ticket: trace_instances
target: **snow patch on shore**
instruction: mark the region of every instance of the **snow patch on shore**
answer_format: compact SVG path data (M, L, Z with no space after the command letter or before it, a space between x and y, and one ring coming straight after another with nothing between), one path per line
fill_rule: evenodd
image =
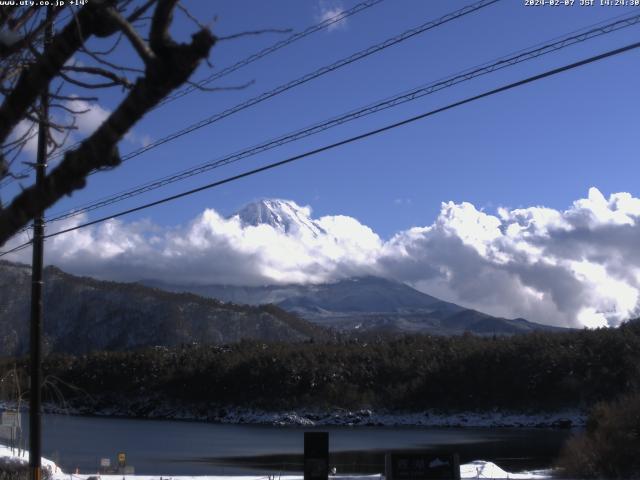
M460 427L478 427L495 428L499 427L560 428L583 427L586 423L586 415L578 410L567 410L552 412L520 412L486 411L441 412L432 410L417 412L399 412L375 411L370 409L321 411L305 409L273 412L264 410L234 407L224 408L212 408L205 406L190 408L156 405L142 408L138 405L128 407L96 409L82 409L75 411L66 410L65 413L76 413L103 416L115 416L158 419L189 420L229 424L256 424L282 426L375 426ZM49 409L51 413L59 411L58 409Z
M426 410L418 412L404 412L367 409L350 410L344 409L323 410L303 409L280 411L268 411L255 408L210 406L206 404L176 405L159 398L138 398L134 400L123 398L114 405L111 401L109 406L87 405L63 408L54 404L44 404L44 412L51 413L98 416L196 421L229 424L255 424L281 426L385 426L393 427L402 426L431 427L484 427L488 428L511 427L536 428L562 428L585 427L587 415L578 409L568 409L551 412L479 411L445 412L434 410ZM15 405L0 402L0 410L15 409Z
M358 410L354 411L344 410L327 413L319 413L311 411L267 412L255 410L234 410L221 417L215 417L215 421L226 423L248 423L278 425L321 426L343 425L348 426L409 426L432 427L529 427L552 428L567 428L585 425L586 417L578 411L567 411L548 413L473 412L443 413L431 411L404 413L375 412L371 410Z
M29 451L18 449L14 449L6 445L0 444L0 470L15 466L28 465L29 461ZM46 458L42 457L41 462L43 469L47 469L53 475L65 475L64 478L68 480L68 478L58 466L52 461Z
M192 476L126 475L69 474L64 472L52 461L42 456L42 466L50 472L52 480L86 480L90 478L104 480L161 480L265 480L269 476ZM460 466L461 479L505 479L530 480L547 479L551 477L551 471L511 473L504 470L492 462L478 460ZM0 471L3 466L19 464L27 465L29 460L29 451L22 451L0 444ZM340 475L330 476L330 480L384 480L384 474L374 475ZM277 476L278 480L304 480L302 475L287 475L285 476Z

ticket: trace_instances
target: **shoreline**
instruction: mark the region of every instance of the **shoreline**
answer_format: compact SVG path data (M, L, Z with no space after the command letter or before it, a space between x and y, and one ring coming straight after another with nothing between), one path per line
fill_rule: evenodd
M392 412L384 410L362 409L355 410L339 409L326 410L314 409L291 409L276 411L240 407L176 406L163 402L146 401L141 403L132 403L114 407L95 408L87 407L64 407L49 403L43 405L43 413L136 419L188 421L225 424L306 427L336 426L359 427L496 428L555 428L562 429L581 428L586 425L586 414L577 409L568 409L549 412L529 412L473 411L445 412L430 410L415 412ZM0 401L0 409L7 409L13 406L9 403ZM26 407L21 411L29 411Z

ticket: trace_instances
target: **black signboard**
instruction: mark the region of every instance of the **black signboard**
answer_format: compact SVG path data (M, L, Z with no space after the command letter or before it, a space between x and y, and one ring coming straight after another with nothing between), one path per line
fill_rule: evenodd
M329 436L328 432L304 432L304 480L328 480L329 466Z
M437 454L433 452L410 452L404 453L400 452L387 454L385 460L385 474L386 480L460 480L460 473L459 458L457 454L446 453L442 454Z

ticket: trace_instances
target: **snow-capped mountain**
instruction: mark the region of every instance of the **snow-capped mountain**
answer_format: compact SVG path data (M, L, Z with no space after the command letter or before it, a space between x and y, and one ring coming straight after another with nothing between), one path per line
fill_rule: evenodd
M310 218L311 211L309 207L302 207L292 201L277 199L264 199L248 204L233 216L238 216L243 226L256 226L264 224L268 225L284 233L294 233L309 234L316 237L327 232L315 221Z

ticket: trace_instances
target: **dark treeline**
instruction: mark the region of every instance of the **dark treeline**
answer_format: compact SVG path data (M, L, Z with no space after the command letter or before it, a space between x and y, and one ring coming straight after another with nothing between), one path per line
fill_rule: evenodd
M57 386L50 400L60 393L73 405L96 401L103 408L124 398L161 398L173 403L253 407L268 409L299 408L370 408L413 410L433 408L448 410L465 409L529 409L588 408L597 402L614 398L621 394L640 391L640 321L633 321L619 328L551 333L534 333L509 337L480 337L469 335L453 337L414 336L335 341L328 343L275 343L243 342L223 347L195 345L172 348L157 347L133 352L101 352L78 357L51 355L45 362L44 373L49 383ZM26 380L27 360L5 358L0 363L1 373L7 373L16 364Z

